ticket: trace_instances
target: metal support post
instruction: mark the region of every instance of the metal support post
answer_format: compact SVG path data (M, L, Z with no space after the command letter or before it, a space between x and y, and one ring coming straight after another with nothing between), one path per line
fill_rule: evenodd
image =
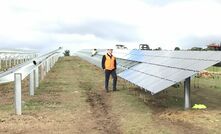
M44 64L44 72L46 76L47 70L47 61L45 61Z
M13 60L13 66L17 65L16 64L15 61L16 57L14 55Z
M7 57L5 57L5 69L7 69L8 68Z
M39 72L38 65L34 71L35 81L35 88L38 88L39 86Z
M54 66L56 62L56 56L53 57L54 61L53 59L54 62Z
M29 56L27 54L26 57L25 62L29 61Z
M15 66L16 65L18 65L19 61L18 62L18 57L17 56L15 60L16 60Z
M190 77L189 77L185 79L184 84L184 98L185 100L184 109L189 109L191 105L190 102Z
M0 59L0 72L2 68L1 56Z
M22 57L20 57L19 62L19 64L22 64Z
M14 85L15 83L14 87L15 97L14 95L15 99L14 97L15 105L15 112L17 115L21 115L21 109L22 105L21 100L21 89L22 79L22 75L19 73L15 73L14 76Z
M40 67L40 74L41 76L40 77L42 81L44 78L44 63L42 63Z
M51 59L52 64L52 68L54 65L54 55Z
M46 67L47 62L46 61L43 63L44 67L44 72L43 73L45 78L47 71L47 65Z
M23 64L25 61L25 56L23 56Z
M35 89L34 84L34 71L32 71L29 76L29 95L32 96L34 95L34 87Z
M12 66L11 62L12 64L12 58L10 56L8 60L9 60L9 68L13 67Z
M47 61L47 74L50 70L50 68L49 63L50 65L48 58Z
M50 61L50 68L52 68L53 67L52 56L49 61Z

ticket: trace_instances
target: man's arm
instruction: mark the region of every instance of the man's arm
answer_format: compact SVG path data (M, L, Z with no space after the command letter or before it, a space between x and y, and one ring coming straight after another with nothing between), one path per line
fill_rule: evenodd
M102 59L102 63L101 64L103 65L101 65L104 70L105 68L105 61L106 59L105 54Z

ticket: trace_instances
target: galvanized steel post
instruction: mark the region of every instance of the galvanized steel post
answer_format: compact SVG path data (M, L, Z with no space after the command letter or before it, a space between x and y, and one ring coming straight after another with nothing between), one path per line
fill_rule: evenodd
M5 57L5 69L7 69L8 68L7 57Z
M40 77L42 81L44 78L44 63L42 63L40 67L40 74L41 76Z
M45 75L46 75L48 71L48 66L47 65L48 63L46 59L45 64Z
M189 77L185 79L184 84L184 97L185 101L184 105L184 109L189 109L191 104L190 101L190 77Z
M52 63L52 68L54 65L54 55L51 59Z
M42 64L44 64L44 76L46 76L47 68L47 64L46 66L47 62L46 61Z
M47 61L45 61L44 64L44 72L46 76L47 70Z
M13 67L12 66L11 63L11 57L8 58L9 62L9 68Z
M25 57L25 61L26 63L29 59L28 55L26 55Z
M0 71L2 67L1 58L0 56L0 58Z
M34 81L34 71L32 71L29 76L29 95L32 96L34 95L34 88L35 90Z
M25 60L25 56L23 56L23 59L22 61L24 64Z
M17 65L16 64L16 57L14 55L13 60L13 66Z
M49 63L50 65L48 58L46 64L47 62L47 74L50 70L50 68Z
M15 65L19 64L18 63L18 57L16 57L15 61Z
M51 56L49 60L50 62L50 70L52 67L52 58Z
M38 88L39 86L39 71L38 66L37 66L34 71L35 81L35 88Z
M51 57L49 59L49 67L51 71L52 66Z
M54 57L54 65L56 62L56 54Z
M22 57L20 55L19 64L23 63L22 62Z
M17 115L21 115L21 110L22 106L21 99L21 89L22 75L19 73L15 73L14 76L14 85L15 83L14 88L14 94L15 92L14 98L15 96L14 100L15 102L14 101L15 105L15 112Z

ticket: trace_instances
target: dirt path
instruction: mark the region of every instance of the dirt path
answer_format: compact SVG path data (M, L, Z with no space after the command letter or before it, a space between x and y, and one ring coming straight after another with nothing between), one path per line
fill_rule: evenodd
M95 120L101 133L110 134L118 134L122 133L119 128L119 124L117 124L117 120L111 111L111 107L109 102L110 96L110 95L102 91L88 91L87 94L88 97L87 102L90 104L92 113Z

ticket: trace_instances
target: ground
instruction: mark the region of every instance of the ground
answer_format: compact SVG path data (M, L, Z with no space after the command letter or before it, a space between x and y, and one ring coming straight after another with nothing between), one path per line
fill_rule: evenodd
M118 81L118 87L119 91L106 93L103 88L103 71L95 66L84 61L77 57L64 57L59 60L47 75L44 80L40 82L40 87L35 92L35 96L28 96L28 84L27 79L23 81L22 96L22 115L18 116L14 114L13 99L13 83L0 85L0 133L15 133L20 134L41 133L64 133L71 134L75 133L84 134L154 134L188 134L220 133L221 125L221 105L219 104L221 97L221 91L218 84L216 87L206 86L206 82L212 83L210 79L196 79L192 81L191 94L192 104L199 103L205 104L208 108L205 110L183 110L183 87L177 88L172 87L166 91L153 96L139 89L135 86L119 78Z

